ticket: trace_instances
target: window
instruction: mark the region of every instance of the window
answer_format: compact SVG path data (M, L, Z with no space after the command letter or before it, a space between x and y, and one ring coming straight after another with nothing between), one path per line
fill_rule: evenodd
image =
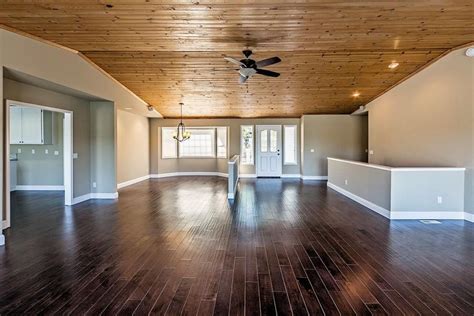
M284 128L284 164L287 165L293 165L297 164L297 127L294 125L285 125Z
M162 159L171 158L177 158L177 142L173 137L176 131L176 128L167 128L163 127L162 130L161 140L162 148L161 146L162 154Z
M248 125L250 126L241 126L241 164L246 165L253 165L254 163L254 129L252 125Z
M227 127L219 127L216 129L217 133L217 157L220 158L227 158Z
M227 158L228 156L227 151L228 142L227 138L228 132L228 127L213 127L187 128L186 130L191 131L191 138L181 143L177 142L173 137L176 133L176 127L162 127L161 143L162 145L162 159L173 158Z
M212 158L216 156L215 152L215 129L198 129L188 128L187 130L191 132L191 138L183 142L179 142L179 157L205 157Z
M268 131L266 130L261 130L260 133L260 152L267 152L268 150Z

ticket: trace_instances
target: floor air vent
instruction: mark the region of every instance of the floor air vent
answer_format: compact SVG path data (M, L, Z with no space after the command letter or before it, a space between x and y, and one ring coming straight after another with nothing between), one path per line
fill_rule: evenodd
M433 224L441 224L441 222L436 220L420 220L421 223L430 225Z

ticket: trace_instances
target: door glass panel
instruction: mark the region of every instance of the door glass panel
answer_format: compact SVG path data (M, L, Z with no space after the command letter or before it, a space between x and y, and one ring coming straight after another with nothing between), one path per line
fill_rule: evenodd
M277 131L273 130L270 130L270 152L277 152Z
M260 151L263 152L267 152L268 150L268 142L267 137L268 139L267 133L268 135L267 130L262 130L260 133Z

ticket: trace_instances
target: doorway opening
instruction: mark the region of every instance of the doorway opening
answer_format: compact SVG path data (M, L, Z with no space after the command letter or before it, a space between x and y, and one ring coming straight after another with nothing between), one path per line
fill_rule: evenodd
M56 108L11 100L7 100L5 106L5 134L4 142L5 146L4 183L5 192L4 207L5 212L2 225L3 229L11 227L11 197L15 190L54 191L64 191L64 205L73 205L73 112Z

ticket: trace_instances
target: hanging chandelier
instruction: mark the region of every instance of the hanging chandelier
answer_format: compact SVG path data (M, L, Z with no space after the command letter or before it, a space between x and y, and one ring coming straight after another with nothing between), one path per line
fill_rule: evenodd
M183 103L180 103L181 109L181 117L180 122L177 127L177 129L173 136L173 138L179 142L182 142L189 139L191 136L191 134L188 130L187 132L184 124L182 120L183 118Z

